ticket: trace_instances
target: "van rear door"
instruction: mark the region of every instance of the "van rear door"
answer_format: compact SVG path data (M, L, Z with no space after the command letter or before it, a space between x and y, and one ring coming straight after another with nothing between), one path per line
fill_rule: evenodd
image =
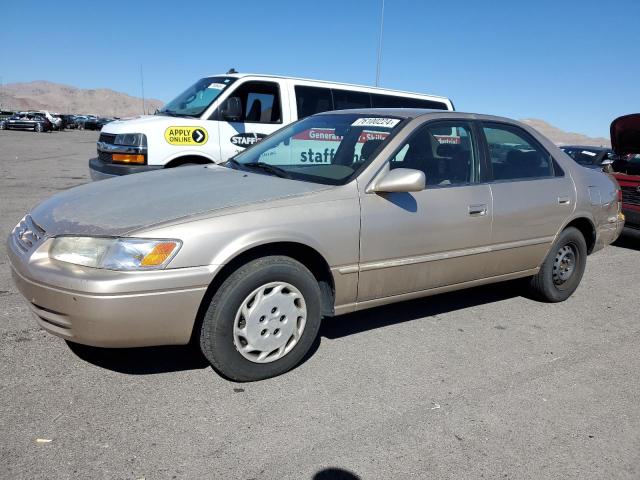
M217 113L218 117L221 161L225 161L287 124L291 122L288 93L285 82L278 79L266 79L254 80L249 79L237 84ZM240 108L239 117L230 117L225 114L230 110L224 108L231 97L239 99Z

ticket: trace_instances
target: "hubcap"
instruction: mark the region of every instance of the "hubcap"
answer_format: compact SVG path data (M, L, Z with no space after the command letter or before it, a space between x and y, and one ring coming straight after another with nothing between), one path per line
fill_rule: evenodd
M307 311L304 298L298 289L285 282L271 282L256 289L243 300L236 314L234 324L234 344L236 348L244 357L253 362L260 363L269 363L281 358L291 351L298 342L305 328Z
M558 250L554 259L553 270L553 280L555 285L561 285L568 281L575 271L576 259L576 253L574 249L571 245L565 245Z

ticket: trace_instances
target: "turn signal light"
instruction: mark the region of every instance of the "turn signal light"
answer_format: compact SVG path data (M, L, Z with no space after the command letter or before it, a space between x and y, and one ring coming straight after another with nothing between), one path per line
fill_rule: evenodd
M133 164L144 164L145 162L144 155L138 154L113 154L112 160L113 162Z
M153 248L151 252L144 256L141 262L141 266L157 266L162 264L170 257L177 245L175 242L164 242L158 244Z

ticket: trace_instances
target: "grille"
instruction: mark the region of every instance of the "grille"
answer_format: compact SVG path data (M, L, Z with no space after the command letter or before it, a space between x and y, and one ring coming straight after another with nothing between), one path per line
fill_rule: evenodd
M30 250L35 245L45 236L45 230L34 222L30 215L27 215L16 227L13 234L15 241L19 248L26 252Z
M99 137L99 142L102 142L112 144L115 142L116 135L114 134L105 133L101 133Z
M109 153L100 151L99 150L98 155L99 160L103 162L104 163L112 163L112 155Z
M633 186L621 186L622 193L622 197L623 203L635 205L640 205L640 191L637 191L639 187Z

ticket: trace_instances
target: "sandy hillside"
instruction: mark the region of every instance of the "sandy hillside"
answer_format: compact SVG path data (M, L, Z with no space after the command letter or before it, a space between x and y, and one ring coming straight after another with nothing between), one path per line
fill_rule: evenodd
M142 114L142 99L108 89L82 89L66 85L43 81L33 81L35 82L7 84L3 86L0 102L3 109L21 110L42 109L60 113L85 114L93 114L103 116L114 116L123 117ZM157 108L163 105L162 101L155 99L145 99L145 108L148 113L152 113Z

